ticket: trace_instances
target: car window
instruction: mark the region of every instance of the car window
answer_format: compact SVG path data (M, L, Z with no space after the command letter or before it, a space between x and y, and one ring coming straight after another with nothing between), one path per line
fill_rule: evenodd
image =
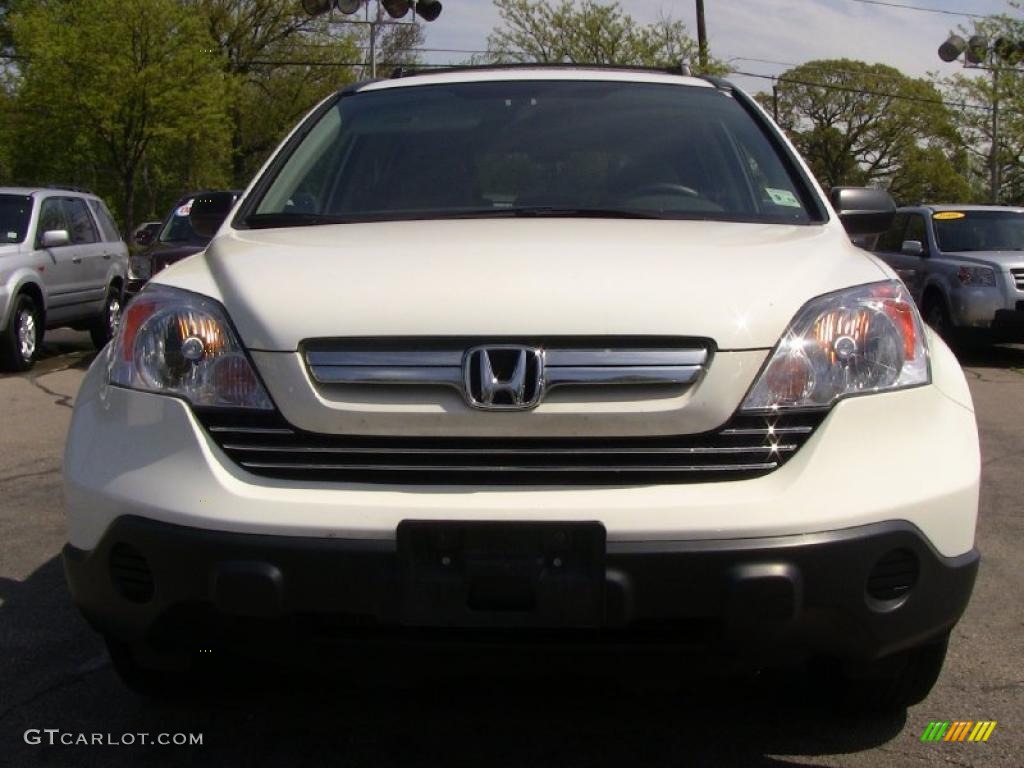
M451 84L371 91L344 98L322 116L287 160L253 210L258 216L287 214L381 220L495 212L526 208L627 211L660 217L759 222L808 223L813 218L804 205L810 194L782 159L762 128L736 100L716 89L661 84L576 81L517 81Z
M204 245L210 240L199 235L192 229L191 222L189 218L194 198L190 198L179 201L164 223L158 238L160 242L170 244L191 244Z
M107 242L116 242L122 240L117 227L104 202L98 199L90 199L88 203L93 212L102 232L103 240Z
M4 194L0 196L0 243L20 243L25 239L31 215L33 201L31 196Z
M69 225L69 232L72 244L86 244L98 242L99 238L95 225L84 200L77 198L64 198L62 202L65 210Z
M924 216L919 214L915 214L908 217L907 226L897 250L902 248L902 242L910 240L921 242L923 246L927 249L927 241L926 226Z
M50 197L42 200L37 229L37 239L41 239L42 234L47 231L58 230L68 231L70 237L70 226L65 209L60 198Z
M932 216L939 248L945 252L988 251L1024 251L1024 212L1012 210L991 209L987 210L955 211L939 211Z
M897 213L894 217L893 221L889 229L879 237L875 247L876 251L897 252L902 249L903 235L907 224L908 214L904 213Z

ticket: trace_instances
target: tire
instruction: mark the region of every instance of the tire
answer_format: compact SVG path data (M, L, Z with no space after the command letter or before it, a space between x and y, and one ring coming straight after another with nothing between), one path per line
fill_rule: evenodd
M926 298L922 311L922 319L941 337L951 346L955 340L955 334L945 302L938 295L932 294Z
M0 336L0 367L7 371L20 372L30 370L40 350L44 331L39 310L31 296L21 294L15 299L14 306L8 326Z
M181 699L201 696L209 690L209 677L201 675L194 660L186 660L175 668L154 668L139 662L137 651L145 651L145 648L135 647L108 636L105 639L112 665L121 682L132 691L142 696L157 699Z
M830 693L837 705L844 711L861 714L880 714L904 709L920 702L928 696L942 669L947 651L949 636L948 632L939 639L865 664L841 665L832 669L829 675Z
M102 349L114 336L120 323L121 315L123 308L123 291L116 285L111 285L108 289L101 314L88 326L93 345L98 349Z

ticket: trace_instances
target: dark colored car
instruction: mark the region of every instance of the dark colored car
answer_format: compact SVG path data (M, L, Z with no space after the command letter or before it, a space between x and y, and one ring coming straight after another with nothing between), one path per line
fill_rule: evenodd
M189 215L195 197L205 192L197 192L185 196L178 200L162 224L156 237L150 247L130 258L129 280L126 289L126 296L131 297L138 293L150 278L171 264L190 256L204 249L211 238L202 236L194 231L190 222ZM231 192L236 198L240 194L237 190Z

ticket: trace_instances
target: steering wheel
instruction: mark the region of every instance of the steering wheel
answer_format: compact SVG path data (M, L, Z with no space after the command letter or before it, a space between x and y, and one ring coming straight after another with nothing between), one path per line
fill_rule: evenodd
M630 190L623 197L636 197L658 195L674 195L698 198L702 196L698 191L690 187L680 184L669 182L659 182L647 184Z

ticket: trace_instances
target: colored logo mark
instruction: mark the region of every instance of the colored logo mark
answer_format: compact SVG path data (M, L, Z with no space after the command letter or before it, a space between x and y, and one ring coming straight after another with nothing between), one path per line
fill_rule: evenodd
M970 741L974 742L987 741L991 735L997 723L996 721L933 721L928 724L921 737L921 742L952 741Z

